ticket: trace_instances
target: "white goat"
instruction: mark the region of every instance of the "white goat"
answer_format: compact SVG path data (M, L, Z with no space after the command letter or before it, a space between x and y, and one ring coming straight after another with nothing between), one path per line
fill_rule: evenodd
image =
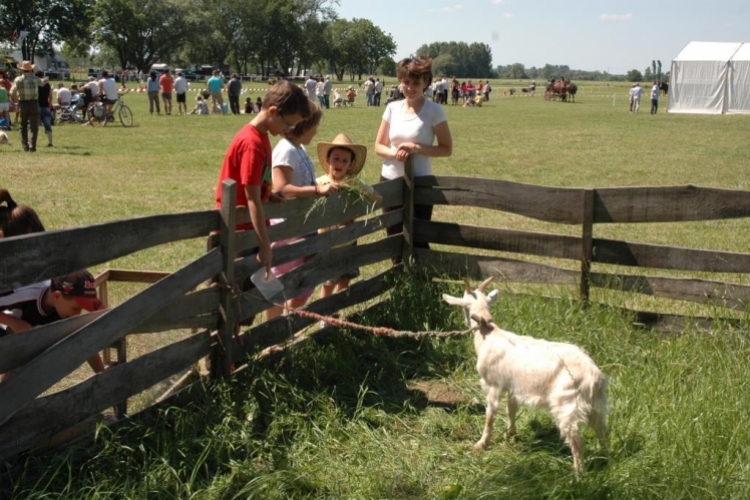
M484 290L492 278L488 278L473 292L469 280L465 279L466 288L463 299L444 294L443 298L448 304L463 307L467 324L475 328L474 345L477 356L477 370L481 377L483 389L487 391L486 419L483 434L473 448L480 450L486 447L501 396L507 391L508 438L516 434L515 417L519 404L548 408L554 417L560 432L572 451L575 473L579 476L583 459L583 442L578 425L586 422L595 431L603 450L607 453L607 433L606 418L608 410L606 398L607 381L592 359L580 348L571 344L547 341L504 331L492 323L489 307L497 298L497 290L485 295Z

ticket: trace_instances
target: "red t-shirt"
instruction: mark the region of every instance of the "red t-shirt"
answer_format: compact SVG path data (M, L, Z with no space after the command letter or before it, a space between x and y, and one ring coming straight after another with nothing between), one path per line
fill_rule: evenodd
M159 82L161 86L161 91L167 93L171 93L173 90L173 80L170 75L164 74L159 78Z
M220 209L221 205L222 183L225 179L231 179L237 182L237 205L246 206L248 202L244 186L261 186L261 202L267 202L272 192L272 174L271 165L272 149L268 135L258 131L251 123L241 128L232 141L225 156L216 192L216 208Z

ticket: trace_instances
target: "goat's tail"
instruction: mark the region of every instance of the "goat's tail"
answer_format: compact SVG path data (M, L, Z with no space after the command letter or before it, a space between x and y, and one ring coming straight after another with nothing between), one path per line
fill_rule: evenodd
M592 364L587 371L586 375L583 379L579 390L590 403L592 411L598 414L601 418L605 418L609 411L606 394L608 383L603 373L599 370L597 366Z

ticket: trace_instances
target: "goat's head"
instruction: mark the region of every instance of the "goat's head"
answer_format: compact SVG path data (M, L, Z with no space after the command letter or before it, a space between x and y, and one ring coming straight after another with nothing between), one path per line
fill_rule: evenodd
M492 317L490 313L490 305L496 301L498 297L497 289L485 294L485 287L491 282L492 276L483 282L473 291L471 285L468 279L464 277L465 289L464 294L462 298L454 297L443 293L443 298L448 304L462 307L464 314L467 326L478 326L484 329L491 329Z

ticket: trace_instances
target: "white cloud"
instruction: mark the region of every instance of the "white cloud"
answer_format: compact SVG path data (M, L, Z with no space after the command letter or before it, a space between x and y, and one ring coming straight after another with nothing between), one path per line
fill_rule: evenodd
M633 15L629 13L625 14L603 14L598 18L602 21L629 21L633 19Z
M502 14L502 17L506 19L510 19L514 17L515 16L511 13L507 13L507 12Z
M451 7L447 7L441 8L441 12L452 12L460 10L461 10L465 7L461 4L457 4Z
M505 0L492 0L492 3L495 4L501 4L505 3Z

